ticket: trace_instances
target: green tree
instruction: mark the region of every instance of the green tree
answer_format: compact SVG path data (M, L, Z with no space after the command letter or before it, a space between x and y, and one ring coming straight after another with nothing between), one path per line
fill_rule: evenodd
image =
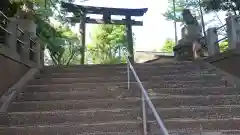
M240 1L238 0L203 0L202 4L206 11L227 11L232 13L236 15L240 15Z
M228 40L226 40L224 41L219 43L220 52L223 52L227 50L228 48Z
M81 44L80 46L80 41L77 35L71 31L69 27L64 26L60 26L54 27L49 24L45 22L40 20L38 24L38 27L37 31L40 38L41 36L41 40L43 40L47 49L48 49L52 60L55 65L61 65L76 64L80 63L80 59L78 63L72 63L73 61L71 60L78 58L80 54Z
M164 43L163 47L161 49L162 52L167 52L172 53L173 51L174 45L175 47L175 42L171 39L167 39Z
M121 51L122 49L127 47L126 31L126 27L123 25L98 25L93 31L92 39L92 43L89 45L88 46L88 57L91 59L89 60L95 64L110 64L119 63L119 59L120 59L118 55L119 54L119 50Z
M198 15L200 15L199 0L175 0L176 10L175 9L176 13L176 17L175 19L174 15L173 0L168 0L168 7L167 11L163 14L167 20L176 20L178 22L183 22L183 19L181 14L184 8L188 8L189 9L194 13Z
M60 65L76 64L80 56L80 52L78 51L82 48L81 47L80 41L77 35L71 31L70 26L69 28L70 24L66 21L65 12L59 9L61 2L58 0L11 0L10 9L12 15L22 15L18 13L23 13L29 11L30 11L29 17L30 16L34 16L30 18L32 19L36 22L37 26L37 33L43 42L45 46L45 48L49 50L50 56L52 60L55 65L62 64ZM50 18L55 20L55 21L59 23L59 25L54 24L50 20ZM62 0L65 1L70 1L68 0ZM18 12L20 11L25 11L23 12Z

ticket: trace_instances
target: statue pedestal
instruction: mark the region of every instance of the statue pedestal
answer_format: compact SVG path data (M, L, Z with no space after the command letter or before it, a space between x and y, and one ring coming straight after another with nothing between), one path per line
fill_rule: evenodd
M179 45L175 46L173 50L174 50L175 58L180 61L191 60L192 60L194 59L193 55L192 46L190 45Z
M194 60L193 49L193 42L196 40L201 38L202 37L201 32L201 28L199 26L193 25L187 25L182 28L182 39L178 41L177 47L176 45L173 50L174 50L175 56L177 60Z

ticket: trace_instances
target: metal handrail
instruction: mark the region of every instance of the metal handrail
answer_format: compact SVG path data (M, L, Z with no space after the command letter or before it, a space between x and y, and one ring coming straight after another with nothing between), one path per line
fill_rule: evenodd
M1 11L0 12L1 16L2 16L9 21L11 20Z
M11 35L11 32L10 32L2 26L0 24L0 29L1 29L8 34ZM0 16L2 16L8 21L10 21L8 17L1 11L0 12Z
M33 44L37 44L36 43L30 36L30 40Z
M227 35L226 37L224 37L215 42L215 44L219 44L218 43L227 39L228 39Z
M226 24L225 24L217 28L215 29L218 30L228 25Z
M229 37L225 37L215 42L215 46L216 45L220 42L227 39ZM227 24L223 24L222 26L216 28L216 32L221 29L227 26ZM207 49L208 47L206 43L202 46ZM206 38L207 37L203 36L199 39L202 40Z
M18 31L22 34L24 34L24 31L19 27L17 27Z
M131 70L141 90L142 96L141 98L142 102L143 115L144 135L147 135L147 126L146 113L146 109L145 100L146 102L153 113L154 116L160 129L163 133L165 135L169 135L168 131L159 115L148 94L143 86L143 85L140 80L135 70L128 57L129 56L128 53L126 54L125 54L127 62L127 66L128 80L128 89L130 89L130 70ZM126 51L122 51L124 52L126 53ZM124 47L123 50L125 49Z
M6 29L0 25L0 29L1 29L8 34L10 35L13 34Z
M26 44L21 40L18 38L17 37L17 41L22 45Z

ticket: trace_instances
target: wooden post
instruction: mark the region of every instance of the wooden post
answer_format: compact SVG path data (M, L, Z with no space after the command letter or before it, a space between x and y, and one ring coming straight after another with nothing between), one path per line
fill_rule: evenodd
M126 22L127 34L128 48L129 55L129 59L132 64L134 63L134 57L133 42L132 28L131 23L131 16L126 16Z
M18 32L17 25L17 21L14 19L10 21L7 25L7 31L10 33L6 33L6 41L7 47L8 45L11 49L12 50L15 52L16 52L17 42L17 30Z
M86 16L85 18L85 13L82 13L81 15L80 24L79 31L81 35L81 40L82 46L80 52L81 50L81 64L84 65L85 61L85 42L86 28L85 20Z
M206 41L207 39L208 50L209 56L212 56L220 52L219 46L218 42L217 44L218 38L217 29L215 28L210 28L207 30L207 34Z

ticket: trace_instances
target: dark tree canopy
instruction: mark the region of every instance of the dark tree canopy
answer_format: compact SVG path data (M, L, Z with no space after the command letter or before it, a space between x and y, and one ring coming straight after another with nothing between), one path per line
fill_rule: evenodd
M236 15L240 15L240 0L203 0L202 4L206 11L228 11L234 13Z

